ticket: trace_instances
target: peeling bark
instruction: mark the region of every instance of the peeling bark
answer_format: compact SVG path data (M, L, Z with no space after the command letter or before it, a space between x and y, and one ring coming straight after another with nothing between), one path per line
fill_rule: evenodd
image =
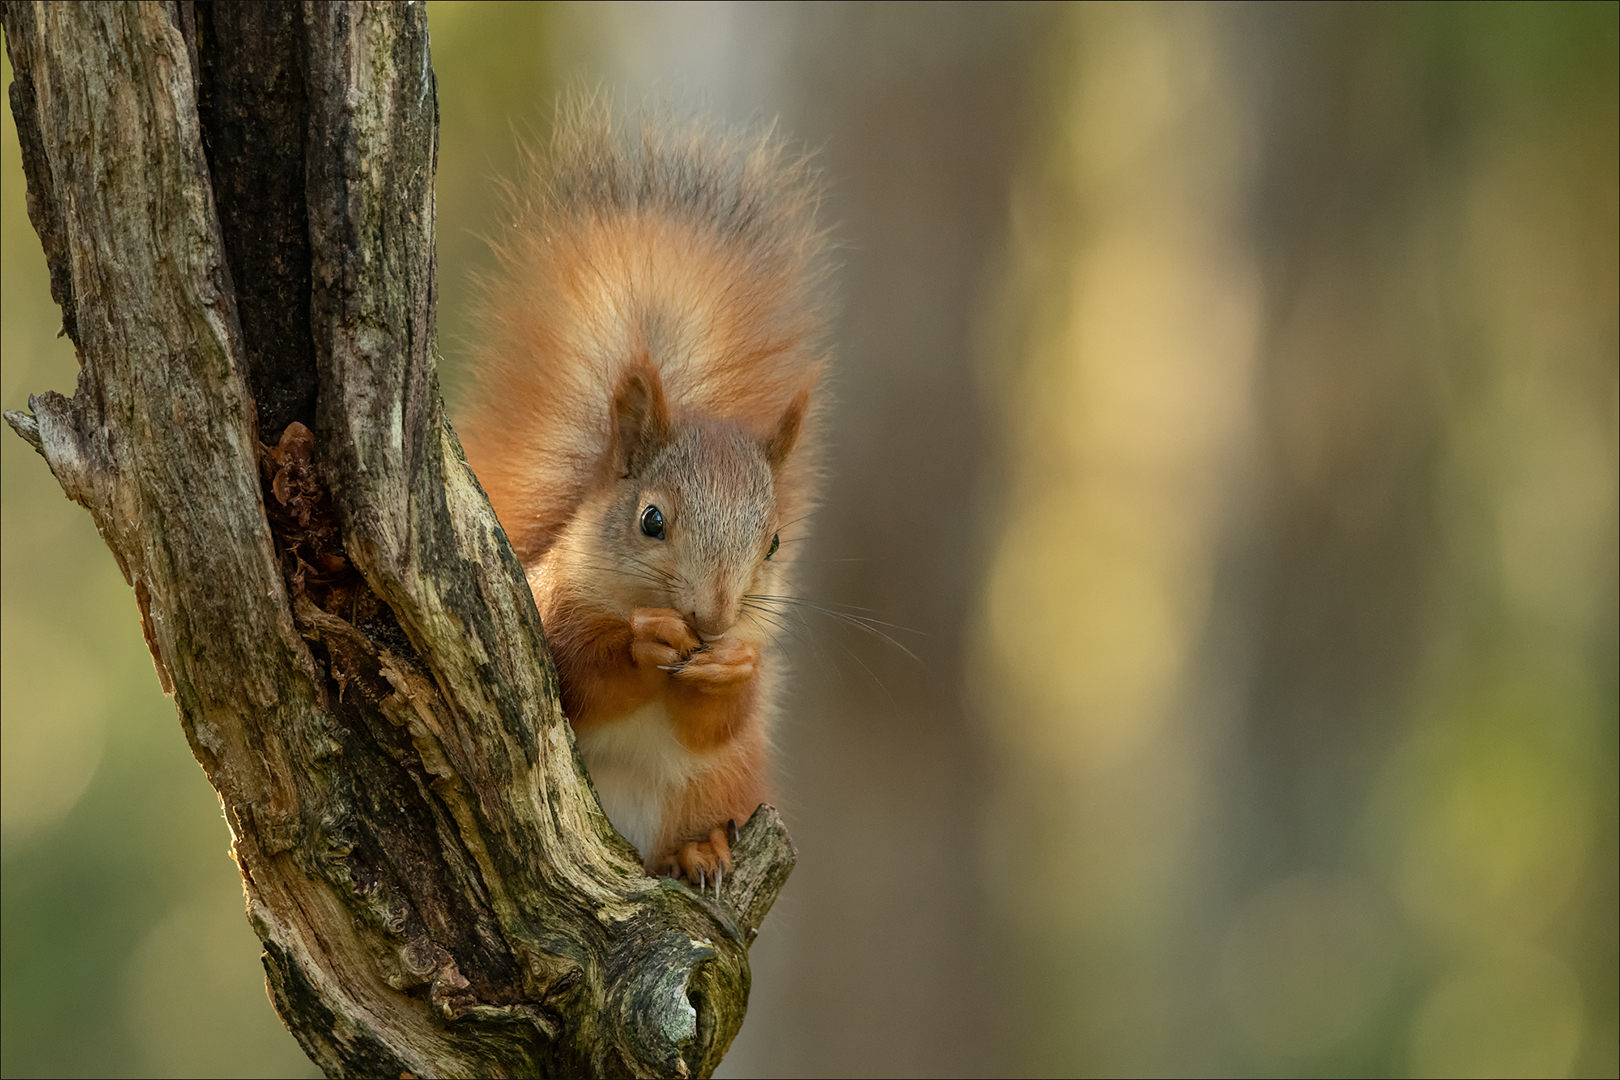
M445 417L433 362L435 97L423 4L7 3L3 13L30 210L82 369L74 396L46 392L6 418L42 454L67 494L88 509L134 590L156 667L194 753L221 797L277 1011L328 1076L709 1075L743 1020L749 988L748 946L792 866L795 853L775 812L765 806L745 825L720 897L649 877L600 811L561 713L541 626L521 571Z

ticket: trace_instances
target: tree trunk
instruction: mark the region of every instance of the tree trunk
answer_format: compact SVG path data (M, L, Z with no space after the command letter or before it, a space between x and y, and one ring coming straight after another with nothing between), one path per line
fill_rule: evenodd
M435 96L423 3L23 3L7 0L3 13L30 209L81 370L73 398L46 392L6 418L45 458L67 494L89 510L133 589L159 677L224 808L275 1006L306 1052L329 1076L709 1075L741 1025L749 989L747 946L793 865L794 851L774 811L764 806L741 831L736 870L718 897L649 876L600 811L557 703L555 677L525 578L445 418L433 361Z

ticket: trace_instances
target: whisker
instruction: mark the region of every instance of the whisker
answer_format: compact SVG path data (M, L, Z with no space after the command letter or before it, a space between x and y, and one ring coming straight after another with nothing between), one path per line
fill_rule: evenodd
M920 665L926 666L921 659L910 649L891 636L859 619L833 612L824 613L846 624L861 630L885 642L899 650L912 660Z
M921 636L929 636L924 632L913 628L864 615L851 614L851 612L878 610L851 605L837 605L847 610L840 611L835 607L801 598L784 596L766 596L755 594L760 599L778 603L796 605L819 611L831 617L859 623L873 627L882 626L891 629Z
M895 630L927 636L923 632L871 618L847 613L803 598L763 594L748 594L747 598L754 601L789 606L797 610L812 610L843 624L856 628L891 645L917 663L926 667L922 660L912 650L878 627L888 627Z
M765 600L805 605L832 614L845 614L849 612L868 612L887 613L877 609L845 604L816 602L800 597L763 594L749 594L750 596ZM854 618L862 618L877 625L881 625L911 633L927 636L925 632L901 625L861 616L850 615Z
M792 626L788 624L775 614L762 609L745 607L745 610L749 610L762 621L774 628L781 634L797 636Z
M863 669L889 700L891 706L895 704L893 696L886 685L856 653L841 642L838 645Z
M791 625L787 620L785 612L774 609L767 605L745 599L742 603L743 610L749 611L785 630L791 630Z
M771 644L783 651L785 659L791 657L779 637L784 636L798 642L808 643L814 651L816 662L824 673L830 673L842 684L844 680L844 673L830 658L813 632L800 616L790 622L784 613L775 611L765 605L744 599L743 607L779 631L779 636L772 638Z
M822 646L819 640L803 617L803 612L798 609L792 609L793 614L803 631L804 639L810 642L815 651L824 671L830 670L838 680L840 686L848 686L843 670L835 663Z

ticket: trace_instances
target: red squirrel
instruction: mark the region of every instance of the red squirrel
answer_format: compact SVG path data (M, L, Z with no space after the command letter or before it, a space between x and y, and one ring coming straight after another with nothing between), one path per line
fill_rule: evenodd
M820 191L814 171L770 136L733 136L646 120L625 139L600 104L565 109L548 153L529 157L522 181L507 186L509 225L493 242L499 272L484 283L474 361L478 387L460 426L467 455L527 573L560 680L563 708L606 815L642 855L647 870L719 887L737 829L768 795L769 732L781 673L767 647L791 593L790 566L817 488L817 377L824 366L826 240L815 220Z

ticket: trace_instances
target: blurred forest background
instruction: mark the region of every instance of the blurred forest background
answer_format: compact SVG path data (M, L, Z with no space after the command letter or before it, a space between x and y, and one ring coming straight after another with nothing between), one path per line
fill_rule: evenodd
M471 274L490 265L480 237L500 226L494 178L513 172L517 138L544 139L557 89L572 80L738 122L768 122L818 152L843 253L832 469L807 592L877 611L921 661L828 623L786 646L798 672L781 741L782 803L802 860L754 951L754 1001L722 1075L1128 1075L1613 1076L1619 1069L1617 975L1617 306L1617 12L1617 4L433 4L430 21L442 119L439 185L440 346L451 400L463 388ZM3 997L0 1069L6 1076L314 1076L268 1006L220 811L153 676L130 593L92 527L22 440L3 432ZM27 214L10 112L3 136L3 406L75 381Z

